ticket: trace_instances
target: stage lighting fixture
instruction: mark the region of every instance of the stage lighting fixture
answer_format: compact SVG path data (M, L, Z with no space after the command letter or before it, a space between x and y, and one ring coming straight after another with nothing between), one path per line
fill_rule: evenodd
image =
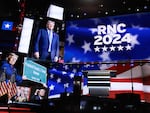
M64 8L62 7L51 4L50 5L47 12L47 17L49 17L53 19L62 20L63 20L63 18Z

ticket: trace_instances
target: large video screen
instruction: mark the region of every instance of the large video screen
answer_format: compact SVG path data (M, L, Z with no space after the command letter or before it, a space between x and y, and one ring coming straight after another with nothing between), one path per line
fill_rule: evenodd
M67 62L104 62L128 60L138 60L149 59L150 53L149 45L150 43L150 12L145 12L147 13L140 13L124 15L95 18L84 19L67 21L66 24L66 36L64 54L64 61Z
M34 54L34 52L38 50L41 54L42 51L43 53L47 51L48 51L49 41L47 25L46 24L48 20L50 20L54 22L54 27L53 32L54 30L55 34L54 36L58 35L57 36L59 37L57 41L55 36L54 38L53 37L52 44L53 50L58 49L54 46L56 46L56 41L60 42L58 44L59 47L57 52L58 52L57 58L58 57L60 56L63 57L62 43L62 39L64 39L64 37L62 37L61 26L62 23L54 19L49 18L37 19L33 19L26 17L25 16L23 23L23 27L21 33L19 44L18 51L19 53L23 53L27 55L31 58L36 58ZM42 30L42 34L41 32ZM38 36L38 40L37 38ZM36 47L35 45L36 43ZM43 58L42 60L44 60ZM42 45L44 46L41 46ZM40 59L41 61L41 58Z

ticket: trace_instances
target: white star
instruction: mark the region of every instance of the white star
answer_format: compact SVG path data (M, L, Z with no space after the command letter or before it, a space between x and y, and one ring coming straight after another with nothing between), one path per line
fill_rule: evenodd
M103 61L110 61L111 60L109 56L111 54L108 52L104 52L100 55L100 59L101 57Z
M83 66L86 68L90 67L90 64L87 64Z
M94 48L95 52L100 52L100 48L97 46Z
M54 71L57 71L57 69L55 68L51 69Z
M129 44L126 46L126 50L131 50L131 46Z
M103 48L102 46L102 49L105 53L107 51L108 47L104 46Z
M77 60L74 56L72 59L72 62L80 62L80 60Z
M67 74L67 72L63 71L62 72L63 75Z
M68 34L68 38L66 39L68 42L70 46L72 43L74 43L73 37L75 36L73 35Z
M5 28L8 28L8 30L11 25L7 23L6 25L5 23Z
M50 87L49 86L50 91L55 89L53 88L55 87L52 83Z
M53 79L54 78L54 74L50 74L50 78Z
M67 83L65 84L64 85L65 88L69 87L69 83Z
M133 47L133 49L136 44L139 45L141 44L137 41L137 39L138 35L131 35L131 47Z
M117 48L112 45L110 48L110 51L115 51L115 48Z
M120 45L116 48L118 48L118 51L123 51L123 49L124 47Z
M64 65L65 70L68 70L69 69L68 65Z
M71 71L75 73L77 72L77 69L75 68Z
M74 78L74 74L72 73L68 76L70 76L70 78Z
M60 83L61 82L61 78L58 78L57 81L57 83Z
M96 31L96 34L98 32L97 28L92 28L88 29L92 32L93 35Z
M86 43L88 42L84 41L84 45L82 47L84 50L85 55L88 51L91 51L90 45L92 44L90 43Z

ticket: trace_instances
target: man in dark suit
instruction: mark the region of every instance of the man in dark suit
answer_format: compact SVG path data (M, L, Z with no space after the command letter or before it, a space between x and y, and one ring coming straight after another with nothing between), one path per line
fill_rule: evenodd
M48 60L53 62L57 62L58 61L59 53L59 35L56 33L54 31L55 22L50 20L48 20L46 26L46 28L44 29L40 29L38 32L38 34L35 41L34 50L34 54L35 58L44 60Z
M46 95L46 90L44 89L37 89L34 94L31 98L31 101L35 101L44 100Z

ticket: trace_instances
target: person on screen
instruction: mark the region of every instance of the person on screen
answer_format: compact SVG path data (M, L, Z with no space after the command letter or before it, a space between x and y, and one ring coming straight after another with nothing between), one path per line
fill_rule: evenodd
M17 71L14 65L15 65L16 62L18 58L18 57L19 56L14 53L9 53L9 54L4 61L0 62L2 63L0 69L0 84L1 82L0 87L1 87L0 90L0 94L4 95L8 95L8 102L12 100L13 100L17 93L17 89L16 91L17 87L16 86L22 83L22 76L20 75L18 75Z
M46 91L44 88L42 89L36 89L36 90L34 94L31 98L31 101L35 101L44 100L45 99Z
M34 47L34 57L38 59L47 60L51 61L52 62L56 62L58 61L59 53L59 36L55 31L54 33L55 22L51 20L48 20L46 24L46 28L45 29L43 28L44 29L39 29L37 36L35 40Z
M0 77L0 81L4 81L5 79L6 82L10 82L8 81L12 82L16 82L18 86L21 82L22 84L22 76L20 75L18 75L17 70L15 67L15 64L18 58L18 57L19 56L14 53L9 53L7 57L6 55L6 59L1 62L1 67L0 68L1 72L4 72L4 74L1 74Z
M23 91L21 93L17 95L16 100L18 102L27 102L27 97Z

